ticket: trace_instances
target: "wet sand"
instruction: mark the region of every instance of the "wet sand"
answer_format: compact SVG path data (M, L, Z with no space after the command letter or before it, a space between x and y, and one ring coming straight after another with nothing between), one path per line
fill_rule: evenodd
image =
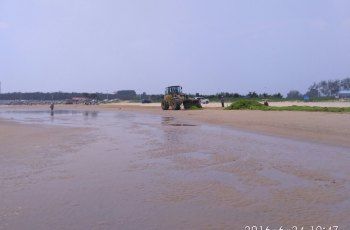
M269 102L270 105L279 107L284 106L290 106L294 105L301 106L308 106L329 107L350 107L350 101L338 101L318 102L314 102L294 101L285 101L281 102ZM115 106L120 105L118 106L127 107L147 107L145 108L154 107L159 107L159 103L148 103L144 104L132 102L126 102L128 101L124 102L114 103ZM211 102L208 104L204 104L203 107L206 108L210 109L215 108L220 108L222 103L218 102ZM227 106L230 102L226 102Z
M199 111L161 111L158 103L151 106L145 106L138 104L125 104L103 105L100 108L116 110L120 110L147 113L164 116L173 116L180 119L184 119L216 125L227 126L237 129L261 133L262 134L286 137L291 139L309 141L340 146L350 147L350 113L336 113L314 112L277 111L223 111L222 108L205 108Z
M345 145L337 145L335 140L330 144L323 140L292 138L286 135L274 135L263 130L259 133L243 130L238 124L249 126L249 113L227 113L226 118L221 111L212 111L207 115L200 115L201 111L158 112L152 109L143 112L129 108L118 108L86 107L63 108L52 116L45 110L35 107L30 108L3 108L0 113L0 182L0 229L243 229L247 225L260 225L278 228L282 226L337 225L342 229L350 229L350 148L340 140ZM314 134L318 127L329 127L321 119L348 118L343 114L324 115L315 112L317 119L309 117L317 126L307 126ZM334 123L327 134L336 137L332 130L339 123ZM276 117L283 121L286 115L277 113ZM304 119L304 115L296 115L295 122ZM231 125L233 115L241 118ZM299 125L295 130L302 130L303 126ZM344 127L350 123L343 121ZM283 124L277 123L277 128Z

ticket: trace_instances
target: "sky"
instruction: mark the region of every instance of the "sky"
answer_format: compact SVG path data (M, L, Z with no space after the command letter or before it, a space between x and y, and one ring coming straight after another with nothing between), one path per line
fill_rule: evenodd
M185 92L207 94L221 92L232 92L245 93L252 91L272 93L279 92L285 94L290 90L299 90L304 93L312 83L317 81L350 77L350 0L344 0L169 0L0 0L0 80L2 84L2 92L21 91L25 92L40 91L49 92L58 91L73 92L112 92L124 89L134 89L139 93L162 93L167 85L182 85Z

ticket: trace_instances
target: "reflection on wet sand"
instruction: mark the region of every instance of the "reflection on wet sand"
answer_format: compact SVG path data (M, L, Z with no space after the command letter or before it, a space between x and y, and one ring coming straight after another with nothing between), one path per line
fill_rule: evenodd
M86 117L90 117L95 118L98 116L98 112L96 111L85 111L84 113L83 111L83 115Z
M174 122L175 120L175 118L173 117L162 117L162 123L163 125L176 126L195 126L197 125L186 123Z
M0 116L27 124L52 124L34 128L24 125L18 125L12 129L13 125L2 126L18 140L16 146L5 136L0 139L2 149L6 149L6 154L0 154L1 195L0 206L0 229L47 229L230 229L243 229L247 225L260 225L272 228L313 225L338 225L343 229L350 227L349 215L350 211L350 162L349 149L255 134L221 127L187 122L175 118L123 112L63 111L56 110L52 122L48 112L36 111L15 113L8 111L0 111Z

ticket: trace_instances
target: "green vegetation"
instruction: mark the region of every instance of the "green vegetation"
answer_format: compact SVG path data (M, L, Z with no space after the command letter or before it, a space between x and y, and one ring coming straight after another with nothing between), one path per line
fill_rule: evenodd
M231 105L226 108L228 110L261 110L265 108L266 107L267 109L267 106L265 106L257 101L258 100L244 99L239 99L231 104Z
M188 109L186 110L202 110L202 107L199 107L195 105L193 105Z
M350 107L340 108L342 107L319 107L313 106L315 107L307 106L285 106L281 107L271 106L266 106L255 100L243 99L241 99L231 104L230 106L226 107L226 110L252 110L273 111L299 111L320 112L350 112Z

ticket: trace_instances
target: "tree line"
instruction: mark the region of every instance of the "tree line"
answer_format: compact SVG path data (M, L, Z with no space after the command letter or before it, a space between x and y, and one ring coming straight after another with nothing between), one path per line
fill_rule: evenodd
M66 100L71 99L77 97L82 97L90 99L102 99L107 98L107 94L99 93L81 93L73 92L69 93L65 92L50 92L52 93L46 92L47 93L41 92L28 92L24 93L20 92L13 92L11 93L6 93L0 94L0 100L30 100L37 101ZM116 94L111 94L109 95L110 99L115 98L116 98Z
M162 94L152 94L150 95L146 93L138 94L133 90L121 90L114 93L97 93L59 92L30 92L26 93L18 92L6 93L0 94L0 100L22 100L45 101L49 101L53 100L58 101L68 100L77 97L81 97L93 100L103 100L107 99L112 100L114 99L138 101L142 99L148 99L155 102L161 101L164 95ZM321 81L317 83L313 83L305 94L303 94L296 90L291 90L287 95L286 99L302 99L306 96L311 99L320 98L335 98L341 90L350 90L350 78L346 78L341 80L335 80ZM190 97L205 97L212 101L219 101L221 96L224 96L225 100L230 101L240 98L265 99L272 100L281 100L285 97L280 93L269 94L267 93L259 93L252 91L245 95L237 93L224 92L208 95L196 93L198 94L189 94Z
M321 81L317 83L313 83L308 89L308 90L305 95L301 94L299 91L295 90L291 90L287 95L287 99L300 99L306 96L312 99L315 98L334 98L338 95L341 90L350 90L350 78L345 78L341 80L335 80Z
M18 100L41 101L61 101L68 100L74 98L86 98L92 100L97 100L101 101L106 99L111 100L117 99L121 100L125 100L138 101L144 99L148 99L155 102L159 102L163 99L164 95L162 94L148 94L146 93L138 94L133 90L123 90L113 93L84 93L70 92L72 93L62 92L45 92L29 92L25 93L19 92L6 93L0 94L0 100ZM250 92L246 95L235 93L223 92L215 94L211 95L193 94L188 94L189 97L205 97L213 101L219 101L221 96L224 96L225 100L234 100L239 98L270 99L283 99L282 93L270 94L265 93L259 94L255 92Z

